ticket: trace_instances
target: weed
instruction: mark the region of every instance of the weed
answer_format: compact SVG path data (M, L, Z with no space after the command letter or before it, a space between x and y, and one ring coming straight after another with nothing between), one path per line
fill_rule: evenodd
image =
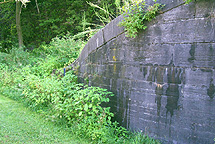
M119 26L125 26L126 36L133 38L135 38L137 35L138 30L141 29L145 30L148 27L144 24L146 20L147 21L151 21L156 15L160 9L162 5L158 3L155 3L153 6L147 6L146 2L142 0L133 0L129 1L126 1L124 6L122 8L122 13L124 16L124 20L118 24L120 25ZM156 2L156 0L154 1Z
M194 0L184 0L186 5L187 4L188 4Z

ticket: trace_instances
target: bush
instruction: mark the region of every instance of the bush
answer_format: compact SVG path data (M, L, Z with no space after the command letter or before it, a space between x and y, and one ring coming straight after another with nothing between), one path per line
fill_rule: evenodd
M160 9L161 5L162 4L156 3L153 6L148 6L147 8L146 2L141 0L131 0L133 1L129 1L125 2L125 4L122 8L122 13L124 16L124 20L118 24L120 25L119 26L125 26L126 36L133 38L135 38L137 35L138 30L142 29L144 30L148 27L144 24L146 20L147 21L151 21L156 15ZM156 0L154 1L156 2Z
M21 49L12 49L11 54L0 53L0 92L4 95L20 101L24 103L29 107L43 115L50 120L59 123L66 123L77 137L86 138L92 143L137 143L149 139L141 134L135 138L129 131L122 127L121 128L117 122L111 122L112 117L114 116L109 107L101 106L105 103L109 102L109 98L114 95L105 89L97 87L90 87L86 85L80 84L77 82L77 78L72 71L67 72L65 76L61 78L55 75L51 75L51 70L54 68L60 68L65 65L69 64L69 60L78 56L82 42L78 41L77 42L68 38L61 39L57 38L49 45L44 45L42 48L30 53ZM66 61L62 62L56 61L66 55L67 55ZM68 49L63 47L71 44L75 46ZM69 56L70 51L74 51L74 55ZM149 140L155 142L155 141L151 139ZM18 61L19 65L16 64Z

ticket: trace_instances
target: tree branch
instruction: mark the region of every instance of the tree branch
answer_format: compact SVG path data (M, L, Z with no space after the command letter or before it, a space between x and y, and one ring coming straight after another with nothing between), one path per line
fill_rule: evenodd
M40 13L38 5L37 0L35 0L36 5L38 12L39 13Z
M0 4L9 3L7 2L12 2L14 0L10 0L6 1L4 0L4 2L0 2Z

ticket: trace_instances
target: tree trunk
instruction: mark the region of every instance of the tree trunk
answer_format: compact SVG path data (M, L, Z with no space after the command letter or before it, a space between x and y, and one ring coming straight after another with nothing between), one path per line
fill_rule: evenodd
M20 12L21 8L21 2L20 1L16 1L16 25L18 37L19 45L19 47L22 47L23 45L23 40L21 26L21 17L20 19L21 15L20 17L21 13L20 14L21 10Z

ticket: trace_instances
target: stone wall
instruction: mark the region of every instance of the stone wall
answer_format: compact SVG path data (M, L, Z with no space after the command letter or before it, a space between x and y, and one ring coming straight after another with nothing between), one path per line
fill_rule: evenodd
M110 101L111 110L115 113L115 118L122 125L132 130L137 130L142 131L150 136L160 139L164 143L181 143L205 144L214 143L213 138L215 138L215 44L215 0L200 0L185 6L183 0L159 0L166 4L162 14L148 24L148 29L144 31L140 31L137 37L133 39L125 37L124 29L117 26L118 22L122 20L122 16L118 17L101 30L93 37L89 41L83 50L80 56L71 66L78 69L79 80L83 83L85 78L89 79L89 85L102 87L114 92L115 96ZM148 3L153 2L149 0Z

